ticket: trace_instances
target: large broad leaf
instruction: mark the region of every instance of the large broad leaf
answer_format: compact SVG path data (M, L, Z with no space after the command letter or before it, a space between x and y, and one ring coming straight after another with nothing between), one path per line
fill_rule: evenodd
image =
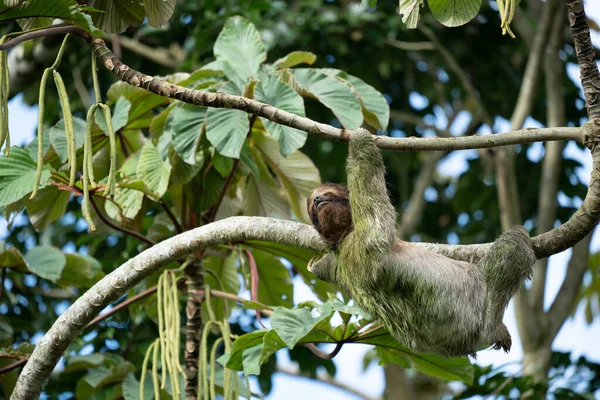
M233 158L239 158L240 153L249 128L249 122L247 113L238 110L210 108L207 112L206 123L206 128L207 138L220 154Z
M243 193L243 201L242 208L245 215L260 216L268 216L276 218L289 219L290 217L289 207L282 192L281 188L275 180L270 174L265 163L255 149L252 149L254 159L253 164L258 167L259 174L257 175L251 173L246 176L245 184L242 189Z
M288 112L301 116L305 116L304 103L302 97L297 94L294 90L279 80L278 75L265 75L261 76L261 81L256 87L255 92L256 100L269 104ZM260 119L273 138L278 141L281 153L286 156L292 153L303 146L306 140L307 133L294 128L276 123L265 118Z
M114 106L114 108L111 114L111 120L113 131L116 132L120 129L127 125L128 120L128 116L131 108L131 102L123 96L119 97ZM108 128L105 121L102 110L97 109L95 113L95 122L105 134L108 134Z
M482 0L429 0L428 3L432 13L437 20L444 25L450 27L454 27L464 25L476 16L481 6Z
M143 119L148 115L153 116L149 112L160 105L169 103L169 99L165 97L157 95L141 88L130 85L124 82L118 82L111 85L107 93L108 97L108 104L111 105L116 102L121 97L123 97L131 103L131 107L129 111L129 126L140 128L147 127L145 126L138 126L138 120Z
M82 378L78 380L75 392L76 398L94 398L94 394L100 391L103 387L111 385L116 382L120 382L124 380L127 375L135 371L135 366L131 363L126 361L116 366L107 367L103 366L91 370ZM118 395L109 390L104 397L100 395L97 397L104 398L113 398Z
M67 150L67 142L65 134L64 120L62 119L48 130L48 136L51 144L58 156L61 163L66 162L68 157ZM73 123L76 146L76 149L81 149L84 143L86 128L86 122L82 119L77 117L73 117Z
M140 383L137 379L134 373L130 373L123 381L122 386L122 395L125 400L140 400ZM144 399L152 399L154 394L154 388L152 380L152 375L148 372L145 379L144 384L143 393Z
M409 29L416 29L420 16L420 9L423 5L423 0L400 0L399 7L399 14L402 15L402 21L406 24Z
M433 354L423 353L416 353L400 344L385 329L381 328L355 342L375 345L380 359L380 364L384 365L391 362L407 367L412 367L428 375L451 381L462 381L470 385L473 380L473 367L467 357L453 358L448 358Z
M96 12L92 13L92 20L97 27L103 31L113 33L121 33L126 30L129 26L139 26L143 21L145 16L143 2L132 0L96 0L93 5L94 8L104 12Z
M283 186L287 195L291 208L298 219L305 222L309 222L306 207L306 199L310 194L321 182L319 171L309 158L299 151L297 151L284 158L279 151L277 144L270 138L264 135L258 133L253 136L257 147L269 167L275 174Z
M246 241L246 243L253 248L265 251L275 256L284 258L294 265L296 271L319 299L325 302L329 297L329 293L335 293L340 290L336 285L316 278L312 273L307 270L307 265L311 258L317 255L317 253L301 248L273 242Z
M25 259L31 272L43 278L54 282L58 281L66 264L66 260L65 256L61 251L54 247L46 246L38 246L33 248L25 255Z
M211 288L237 295L240 288L240 284L237 267L238 253L232 252L228 257L222 257L208 256L203 259L203 267L212 273L205 274L205 281ZM211 297L211 306L214 312L216 320L222 320L229 317L229 312L235 307L235 302L231 300L227 300ZM206 302L203 302L203 311L206 311Z
M311 65L315 62L317 57L314 53L301 51L293 51L282 58L275 61L273 65L275 69L283 69L293 67L300 64L307 64Z
M197 150L203 125L206 119L207 109L203 107L184 105L184 106L173 109L169 117L172 118L170 126L173 132L173 137L172 144L175 150L184 162L193 165L197 164Z
M65 214L70 195L70 191L61 190L54 186L48 186L38 191L36 197L28 202L26 210L30 220L34 228L37 232L43 231L50 223L59 219Z
M362 124L363 118L360 103L351 89L344 81L316 69L300 69L292 69L294 77L301 89L300 95L307 95L316 99L329 108L335 115L346 129L353 130L357 129Z
M177 0L145 0L144 3L145 10L149 25L153 27L160 27L167 23L173 14L174 10Z
M80 288L88 289L95 283L104 276L101 264L95 259L91 257L78 254L65 254L66 264L62 271L60 278L56 283L63 287L72 286Z
M258 294L258 301L270 306L276 306L291 307L293 303L293 287L291 281L290 274L287 268L283 265L279 259L267 253L257 250L252 250L256 263L259 277Z
M219 61L226 62L242 81L246 82L249 77L256 76L259 70L261 63L266 60L266 54L265 47L261 39L259 33L251 22L239 16L235 16L228 19L214 46L214 54ZM225 70L226 76L229 71ZM234 76L229 78L234 80Z
M119 221L134 219L142 208L144 193L139 190L128 188L120 187L116 188L116 193L112 201L105 201L105 209L110 218Z
M164 162L156 146L149 140L142 149L140 157L137 166L137 177L141 179L150 190L155 193L157 197L161 198L168 188L171 166Z
M202 168L204 162L197 163L194 165L184 162L174 149L173 146L169 146L168 153L168 158L169 162L172 167L171 175L170 179L172 184L179 184L184 185L190 182L199 172ZM198 158L203 161L203 156Z
M0 206L4 206L17 201L32 191L36 175L36 165L29 155L27 151L18 147L12 147L8 157L0 157ZM39 186L44 187L50 178L50 171L45 167L42 171L42 175Z
M79 4L74 0L54 0L34 1L12 0L6 0L0 3L0 22L19 19L19 22L23 29L28 29L50 25L54 19L60 19L71 24L76 25L91 33L98 33L91 23L89 17L81 11ZM35 20L43 20L42 24Z
M352 85L356 94L357 94L360 102L365 120L374 127L385 131L387 127L389 120L390 109L386 99L380 92L357 77L350 75L340 70L334 69L323 69L322 71L330 75L339 77Z
M238 371L243 369L243 354L245 350L261 344L264 336L267 331L259 330L248 334L243 335L234 341L230 353L220 358L219 362L223 363L227 368Z
M25 259L21 253L17 248L13 247L7 249L5 243L2 241L0 241L0 268L10 268L22 272L28 273L30 272L27 266Z
M330 309L322 313L317 317L313 317L311 310L307 308L298 308L290 309L279 307L275 311L271 316L271 324L273 328L289 349L293 349L298 342L305 336L320 322L331 316L333 309Z

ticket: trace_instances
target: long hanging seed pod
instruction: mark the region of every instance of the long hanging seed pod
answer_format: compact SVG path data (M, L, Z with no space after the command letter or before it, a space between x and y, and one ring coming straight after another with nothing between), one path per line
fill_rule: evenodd
M222 321L217 321L210 302L211 298L209 285L205 285L205 302L209 316L209 321L206 322L202 333L198 363L201 367L199 371L202 375L199 380L198 392L202 395L205 400L210 399L216 399L215 394L214 370L216 369L216 359L211 356L209 364L208 343L208 336L213 326L218 326L225 348L225 353L230 352L231 348L230 330L228 322L226 318ZM237 384L237 377L233 372L224 367L223 384L223 394L225 400L230 400L234 399L237 392L237 385L232 385L232 379L235 379ZM210 363L211 377L210 382L208 376L208 367ZM216 350L214 346L211 353Z
M102 110L103 117L104 117L108 132L110 145L110 164L107 182L104 193L106 195L114 196L115 192L115 183L116 165L117 159L116 139L114 131L112 124L112 118L110 108L106 104L100 103L99 105Z
M8 100L10 89L10 79L7 60L8 50L0 51L0 149L6 142L5 155L8 156L10 151L10 137L8 123ZM0 39L0 44L4 43L8 38L7 34Z
M67 145L67 160L70 173L69 182L69 186L73 186L75 181L77 164L76 155L76 146L74 129L72 115L69 101L65 84L60 74L55 70L53 70L53 75L63 113L63 117L64 127Z
M46 68L41 79L38 101L39 106L38 111L38 117L37 138L38 142L37 157L37 168L33 191L30 197L30 200L34 198L37 194L42 174L43 162L43 120L45 105L45 95L48 77L53 70L50 68Z
M91 217L89 209L90 205L89 196L89 186L91 179L90 179L92 168L91 158L92 148L91 136L92 124L95 112L99 105L93 104L88 110L86 121L86 133L84 143L83 170L82 178L84 198L82 204L82 213L90 228L93 232L95 229L95 225Z

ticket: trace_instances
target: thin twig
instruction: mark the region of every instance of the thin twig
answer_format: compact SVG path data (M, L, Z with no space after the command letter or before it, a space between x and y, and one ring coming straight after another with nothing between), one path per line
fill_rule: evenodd
M171 220L174 225L177 232L177 233L181 233L185 231L183 229L182 227L175 216L172 211L166 204L163 200L160 200L159 202L163 209Z
M119 311L130 306L131 304L151 295L157 291L158 287L154 286L142 292L137 294L117 305L107 312L98 316L89 323L86 328L93 326L102 321L110 317Z
M28 360L28 358L23 358L13 363L8 365L1 368L0 369L0 375L4 374L20 367L26 364Z
M4 286L7 273L8 267L3 267L2 270L2 274L0 280L0 301L2 301L5 288Z
M151 246L155 245L157 242L154 241L137 232L120 226L115 224L107 218L102 214L94 200L93 196L90 196L90 202L94 210L100 219L107 225L112 228L125 234L133 237Z

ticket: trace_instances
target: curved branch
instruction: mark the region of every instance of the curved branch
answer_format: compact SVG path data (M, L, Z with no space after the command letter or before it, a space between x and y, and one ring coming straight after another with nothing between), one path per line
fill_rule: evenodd
M54 367L68 346L100 311L132 287L171 261L219 244L253 240L271 241L321 252L325 251L326 247L313 227L300 223L272 218L256 217L231 217L183 233L163 241L137 255L98 282L71 305L69 309L59 317L38 345L23 369L11 398L16 399L30 399L38 396ZM533 238L535 250L538 257L544 257L572 246L592 230L600 219L600 184L596 184L595 178L600 170L600 145L592 151L594 162L593 178L588 194L581 207L569 221L558 228ZM491 244L460 246L456 245L422 244L423 246L453 258L475 261L485 254ZM598 130L595 126L587 129L589 136Z

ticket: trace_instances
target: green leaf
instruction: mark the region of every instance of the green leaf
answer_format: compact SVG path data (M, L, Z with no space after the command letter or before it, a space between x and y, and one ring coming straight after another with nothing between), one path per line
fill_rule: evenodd
M299 116L305 116L304 103L303 99L291 88L279 80L278 76L274 75L265 75L256 87L256 99L261 102L266 103ZM292 153L303 146L306 141L307 133L303 131L273 122L266 118L261 118L263 124L272 137L278 141L281 153L286 156Z
M290 205L294 213L298 219L305 222L309 222L308 215L306 209L306 199L310 194L321 182L319 171L309 158L298 150L286 157L282 156L273 140L264 135L257 134L252 136L255 141L256 147L260 152L262 157L279 180L284 188Z
M10 268L17 271L28 273L30 272L27 266L25 259L21 253L17 248L13 247L6 249L6 244L2 241L0 241L0 268Z
M25 30L50 25L54 19L60 19L69 23L80 27L90 33L96 34L98 33L91 23L90 19L81 10L81 8L76 0L56 0L34 1L11 0L0 2L0 22L19 19L19 23Z
M91 257L78 254L65 254L66 262L60 278L56 283L63 287L73 286L79 288L89 289L91 287L100 279L104 276L101 265L98 261Z
M249 129L249 123L248 116L245 112L237 110L211 108L207 110L206 127L207 137L210 142L217 150L221 154L227 157L235 158L239 158L242 147Z
M197 163L196 155L202 129L202 127L206 119L206 108L187 105L181 107L177 107L171 111L170 118L172 118L170 126L173 132L173 137L172 144L175 150L184 162L193 165Z
M140 383L137 379L134 373L130 373L123 381L122 386L122 395L125 400L140 400ZM154 394L153 384L152 380L152 376L149 372L146 374L146 378L144 382L144 399L152 399Z
M279 350L287 346L285 343L279 336L275 330L270 330L263 338L263 344L262 351L260 357L260 365L261 365L268 361L269 357L274 354Z
M25 255L25 259L31 272L43 278L54 282L58 281L66 264L66 257L61 251L54 247L46 246L37 246L28 251L29 252Z
M214 53L218 61L227 63L239 78L244 82L258 73L261 63L266 60L266 50L258 31L251 22L244 18L236 16L228 19L218 37L214 46ZM229 77L228 71L224 73ZM235 80L233 76L229 78Z
M267 331L263 330L259 330L240 336L234 341L230 352L227 357L220 357L219 362L223 363L224 361L226 367L232 370L239 371L243 370L243 354L244 350L258 345L262 343L263 338Z
M233 159L228 157L223 156L218 153L215 153L212 160L213 167L217 170L222 177L225 178L231 173L233 166Z
M258 301L271 306L276 306L291 307L293 303L293 288L288 268L283 265L279 259L267 253L257 250L253 250L252 252L256 262L259 276L258 293Z
M318 317L313 317L311 311L307 308L297 308L289 309L278 306L270 318L271 324L273 328L289 349L293 349L297 343L313 329L318 323L331 316L333 309L324 310Z
M243 368L245 375L260 375L260 360L263 348L263 344L261 343L254 346L247 348L243 351L242 362Z
M13 341L14 330L13 329L7 320L4 316L0 315L0 346L5 347L11 345Z
M164 162L158 150L151 141L148 141L142 149L140 157L137 166L137 177L141 179L150 190L155 193L158 198L162 197L168 188L171 166Z
M148 19L149 25L153 27L160 27L166 24L169 20L173 14L174 10L177 0L145 0L144 2L145 12Z
M130 125L139 119L145 116L159 105L168 104L170 100L165 97L157 95L139 87L133 86L125 82L120 81L113 84L107 92L108 100L109 98L108 104L111 105L116 102L122 96L132 104L128 114Z
M416 353L398 343L385 329L382 328L371 333L357 342L368 344L375 345L380 359L380 364L384 365L391 362L398 364L406 368L412 367L425 374L449 381L462 381L468 384L473 383L474 370L472 365L467 357L453 358L448 358L434 354L422 353Z
M203 162L197 163L193 165L184 162L176 152L172 146L168 146L168 158L169 162L172 167L170 179L171 183L184 185L190 182L198 173L202 168ZM204 153L200 153L199 160L203 161L204 159L202 155Z
M317 69L300 68L291 70L296 81L301 88L300 95L312 97L319 101L332 111L346 129L354 130L361 126L363 119L361 107L359 101L348 85L344 81L328 75Z
M51 144L58 156L61 163L65 163L67 160L67 142L65 134L64 121L62 118L53 126L48 131L48 136ZM80 118L76 117L73 117L73 123L76 145L76 149L81 149L84 143L86 128L86 122Z
M273 63L274 68L280 70L288 68L293 67L300 64L307 64L311 65L315 62L317 57L314 53L302 51L293 51L284 57L277 60Z
M8 347L0 348L0 358L15 358L13 359L21 358L25 358L29 356L35 349L35 345L27 342L22 342L17 348L11 347L13 346Z
M4 206L17 201L32 191L36 175L36 163L32 160L27 151L18 147L11 147L9 157L0 157L0 206ZM43 168L40 183L40 187L44 187L47 183L50 177L50 172L47 166Z
M212 273L205 274L205 283L214 289L237 295L240 288L240 284L237 267L238 253L232 252L229 256L225 257L206 256L203 260L203 267ZM229 314L235 306L235 301L211 297L211 305L217 320L222 320L229 317ZM206 302L203 302L203 310L207 316L206 307Z
M310 259L318 254L309 250L293 246L272 242L246 241L246 243L253 248L265 251L275 256L284 258L293 264L297 272L320 300L325 301L329 298L329 293L335 293L339 291L339 287L334 284L318 279L310 272L306 268Z
M371 125L383 131L386 130L389 122L390 114L390 108L388 102L382 94L373 87L356 77L349 75L343 78L355 87L355 89L359 96L365 120Z
M36 231L40 232L46 229L49 224L59 219L65 214L70 196L70 192L68 191L58 189L56 186L47 186L39 191L34 199L29 201L26 208L26 211L33 226Z
M420 16L420 9L423 5L423 0L400 0L399 7L399 14L402 15L402 22L406 24L408 29L416 29Z
M261 160L259 155L255 154L254 158L255 164L259 169L261 175L247 174L245 183L242 189L243 193L243 202L242 206L245 215L262 216L266 216L284 219L290 219L289 207L282 193L280 187L277 183L271 176L263 160ZM254 148L252 153L257 153Z
M435 18L442 24L449 27L454 27L464 25L476 16L482 4L482 0L429 0L428 3L430 9Z
M118 99L111 114L111 119L113 130L115 133L120 129L127 125L128 117L129 112L131 108L131 103L125 97L121 96ZM102 111L99 109L97 109L94 116L95 118L95 122L105 134L108 134L108 128L105 121Z
M96 0L94 3L94 8L104 12L96 12L92 13L92 20L97 27L103 31L111 33L121 33L131 26L139 26L143 21L145 16L142 2L131 0Z
M131 220L135 218L141 209L143 203L144 193L141 191L120 186L116 188L116 193L112 201L105 201L105 210L110 218L118 221L122 221L125 219Z

